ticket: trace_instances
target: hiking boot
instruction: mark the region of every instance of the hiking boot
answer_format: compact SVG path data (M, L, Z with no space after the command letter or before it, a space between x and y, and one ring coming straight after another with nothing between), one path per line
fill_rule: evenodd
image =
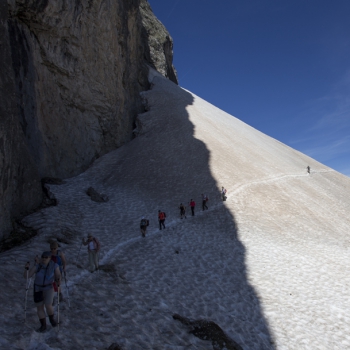
M46 318L42 318L44 319L40 319L41 326L40 328L36 330L36 332L41 333L45 332L46 330Z
M54 315L49 315L49 319L52 326L52 327L56 327L57 325L57 323L54 319Z

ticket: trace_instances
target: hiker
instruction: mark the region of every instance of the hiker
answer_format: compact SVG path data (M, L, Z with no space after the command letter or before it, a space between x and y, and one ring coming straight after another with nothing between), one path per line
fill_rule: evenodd
M307 166L307 171L309 175L310 173L310 166Z
M208 200L208 197L204 194L200 195L202 196L202 210L204 211L206 208L208 211L208 208L206 204Z
M56 263L59 267L61 275L61 276L66 273L66 259L64 254L62 251L58 249L58 243L54 241L50 243L51 255L51 260ZM60 301L63 301L63 297L60 289L59 292L59 297ZM58 288L54 282L54 288L55 292L56 292Z
M179 207L180 211L180 217L182 220L184 216L186 219L185 210L186 212L186 208L181 202Z
M61 275L59 267L55 262L51 260L51 251L42 252L41 259L37 256L35 258L35 265L28 271L30 264L29 262L26 263L24 277L31 277L36 273L34 284L34 301L37 308L37 314L39 318L41 326L36 332L45 332L46 328L46 318L45 309L52 327L56 327L57 323L54 318L53 300L54 296L54 291L53 282L59 287L61 280Z
M196 204L194 200L192 199L191 199L189 204L191 209L192 216L196 215L195 214L195 208Z
M100 244L98 240L90 234L89 232L87 241L85 241L84 237L82 242L84 245L88 245L89 262L90 268L90 272L92 273L97 270L98 270L99 266L99 261L98 256L100 248Z
M146 235L146 230L148 225L149 227L149 220L145 219L144 215L141 219L140 225L140 229L141 231L142 237L145 237Z
M163 212L159 210L158 213L159 227L160 231L162 229L162 225L165 230L165 224L164 224L166 216L165 212Z
M221 200L226 201L227 197L226 195L227 191L223 186L221 192L222 198L223 199Z

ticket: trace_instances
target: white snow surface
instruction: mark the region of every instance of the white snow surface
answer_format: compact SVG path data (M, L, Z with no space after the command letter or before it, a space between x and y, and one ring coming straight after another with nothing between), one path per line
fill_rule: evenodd
M198 339L188 332L188 328L171 317L176 313L194 320L203 319L214 321L234 340L245 349L350 349L350 304L349 293L350 277L348 265L350 250L350 179L256 130L157 74L152 74L152 89L142 94L149 110L138 117L143 125L141 135L122 147L100 158L85 172L61 185L49 185L59 205L44 209L25 218L25 223L37 229L39 234L23 245L1 254L2 277L0 281L1 322L0 349L106 349L114 342L129 350L148 349L213 349L211 342ZM60 243L68 261L67 273L71 306L68 307L67 289L63 286L64 301L60 305L60 332L48 325L47 333L36 333L39 323L30 287L28 295L27 322L23 323L25 290L24 265L49 247L48 241L68 229L76 232L67 244ZM98 273L89 273L86 247L81 247L81 239L89 233L97 237L102 245L100 263L104 268ZM85 192L91 186L110 197L107 203L94 203ZM159 231L157 217L158 208L166 212L166 230ZM142 215L150 220L146 238L141 237L139 226ZM201 193L209 195L209 210L201 211ZM187 205L187 218L181 221L178 208L181 202ZM188 202L192 197L197 203L195 216L191 217ZM228 189L228 200L222 203L220 194L221 185ZM312 168L309 176L305 170L308 164Z

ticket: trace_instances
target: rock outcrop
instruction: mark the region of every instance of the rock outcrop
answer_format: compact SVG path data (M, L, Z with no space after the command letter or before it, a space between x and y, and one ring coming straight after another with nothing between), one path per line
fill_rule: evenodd
M67 178L82 172L97 158L131 140L136 116L143 110L139 93L148 89L148 66L152 67L177 84L176 72L172 64L172 39L164 27L156 18L146 0L118 0L112 1L98 0L94 1L86 0L8 0L8 7L2 2L0 23L2 69L0 73L1 103L0 156L1 176L0 238L9 232L11 219L31 210L40 205L41 197L40 178L47 177Z
M173 314L173 319L177 320L185 325L190 328L190 333L203 340L207 340L212 342L213 350L243 350L243 348L232 339L228 337L225 333L215 322L206 320L191 320L187 318L181 316L177 314Z

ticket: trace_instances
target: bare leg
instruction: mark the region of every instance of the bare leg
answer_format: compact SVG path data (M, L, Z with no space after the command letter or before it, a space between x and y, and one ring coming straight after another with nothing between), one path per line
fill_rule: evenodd
M46 317L44 306L45 305L39 305L41 306L37 306L37 314L40 320L41 319L42 319Z

